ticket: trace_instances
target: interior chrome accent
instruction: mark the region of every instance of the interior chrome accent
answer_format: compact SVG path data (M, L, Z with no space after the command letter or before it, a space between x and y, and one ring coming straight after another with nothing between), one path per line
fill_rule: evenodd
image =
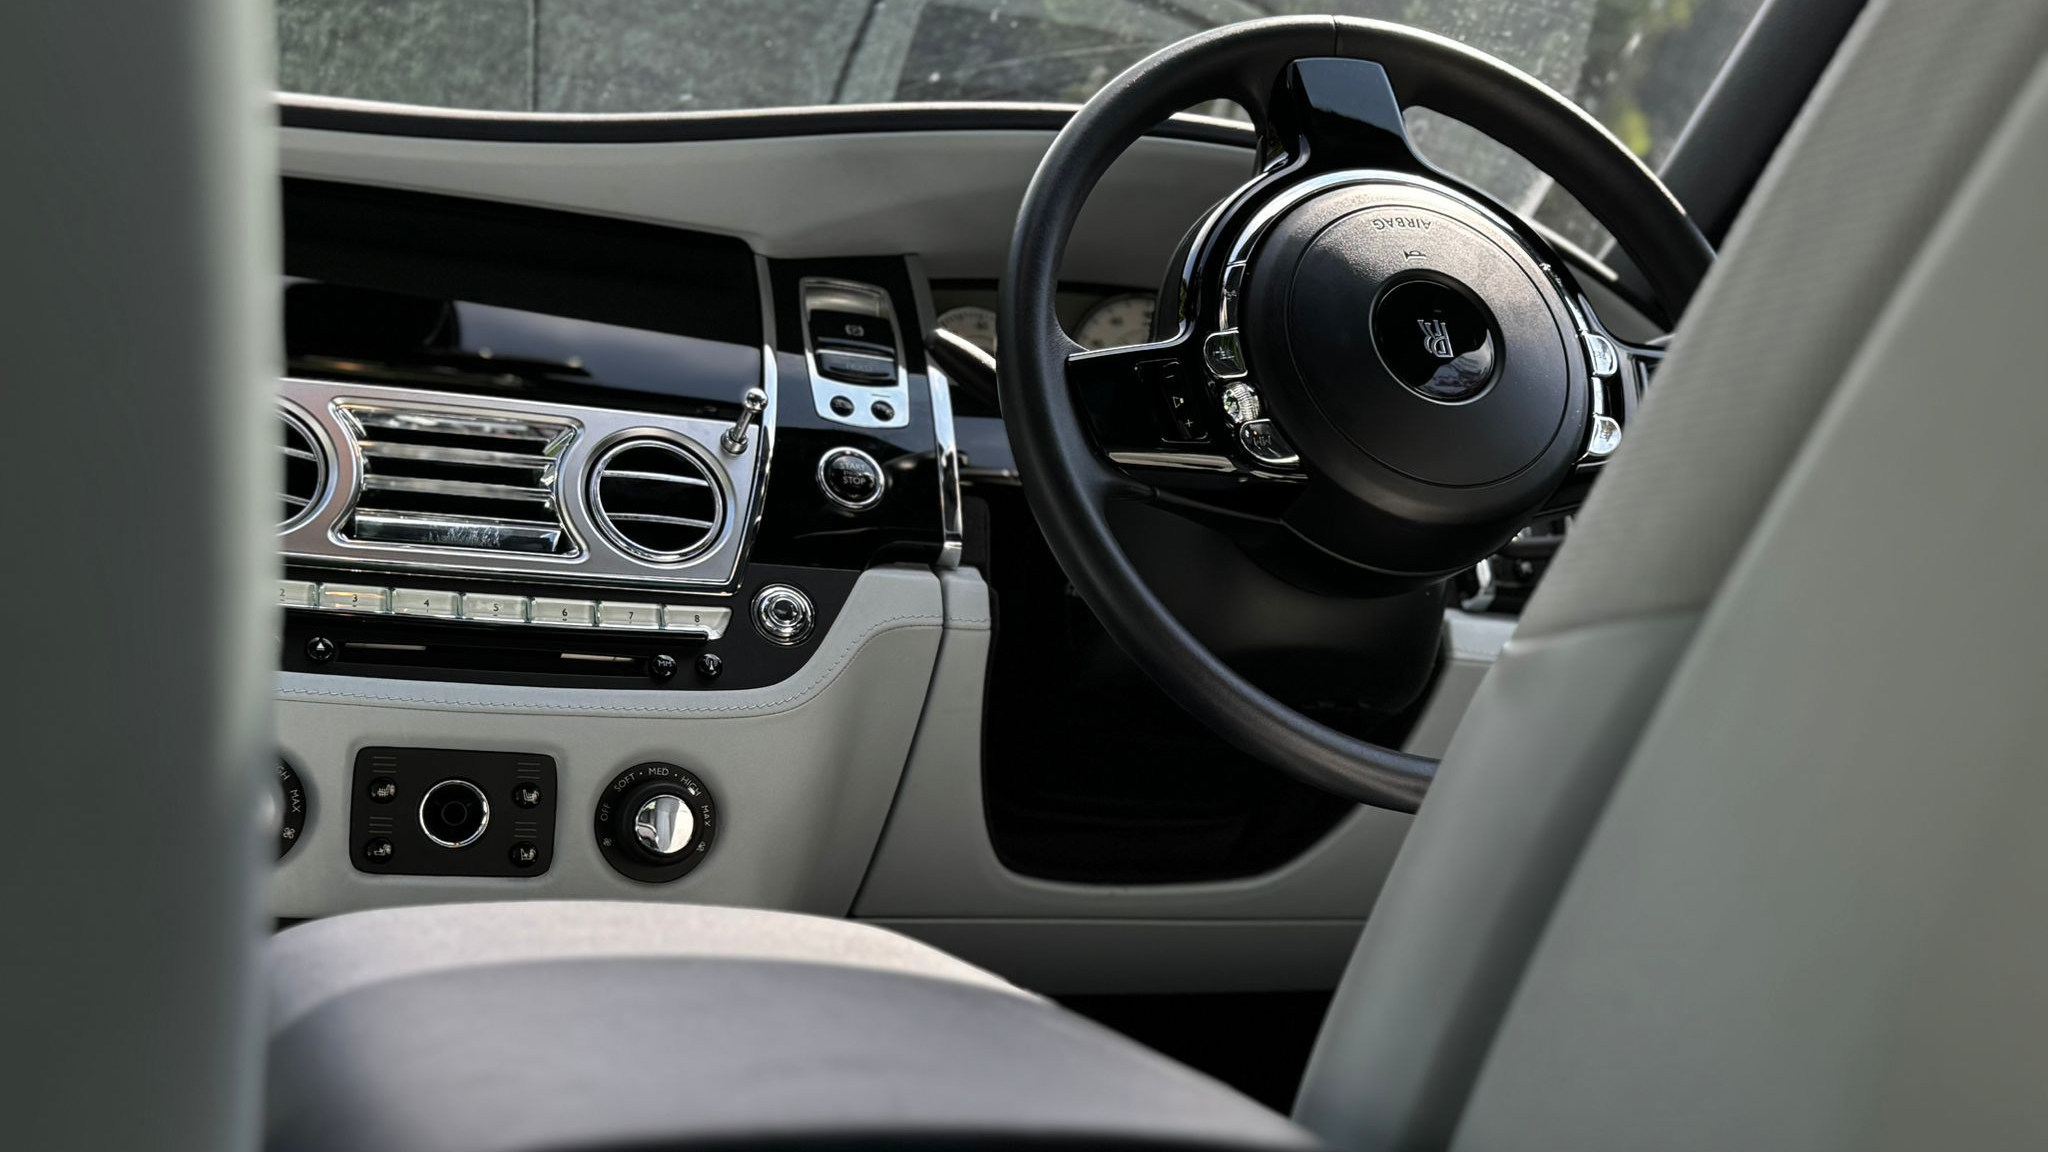
M964 553L964 513L961 489L961 467L956 428L951 402L951 381L936 364L927 362L926 370L931 399L940 497L941 547L935 566L941 569L958 568Z
M802 328L804 354L817 415L832 422L861 428L901 428L909 425L909 389L902 326L886 291L875 285L828 278L807 277L798 281L799 317ZM850 312L872 316L889 322L894 332L894 383L863 385L834 380L820 372L816 345L809 320L814 309ZM876 404L887 405L887 417L876 415ZM848 406L842 411L834 411L835 399Z
M745 534L737 526L756 523L771 434L766 420L754 435L763 450L750 459L724 457L713 447L729 422L501 397L473 397L392 386L286 377L279 386L287 403L306 415L317 436L334 445L328 497L316 513L281 534L281 549L289 562L650 586L684 585L720 591L737 577ZM695 494L699 506L671 511L628 501L612 515L667 517L626 521L650 527L649 535L596 521L591 495L593 467L615 447L631 441L653 441L679 449L695 466L620 464L628 473L657 472L662 478L634 482L641 489L660 485ZM621 501L608 484L604 499ZM696 533L679 545L676 532Z
M837 505L855 511L865 510L879 504L887 489L887 474L872 455L857 448L841 445L829 449L821 454L814 475L814 480L820 492ZM861 500L849 499L834 488L828 479L828 472L833 461L848 456L864 461L876 479L874 490Z
M337 520L336 532L345 539L496 553L578 554L581 543L567 532L558 511L555 480L558 457L580 430L574 420L460 409L440 405L342 400L332 405L359 462L350 513Z
M743 397L741 413L731 428L720 436L720 448L727 454L737 456L745 452L748 445L748 429L760 416L767 406L768 400L766 392L758 387L748 388Z
M483 836L490 823L490 805L487 797L476 785L466 780L452 778L438 782L423 795L418 812L422 834L431 842L443 848L458 849L474 843ZM460 838L449 838L437 834L433 829L436 824L467 824L467 808L473 804L480 813L475 828ZM429 806L440 804L460 805L464 807L464 817L459 820L430 821L428 814Z
M679 564L696 555L716 539L726 515L720 490L711 480L713 465L684 441L651 435L637 435L609 445L591 468L588 492L591 516L606 540L627 553L654 564Z
M651 798L641 805L635 814L633 826L636 840L650 852L663 856L671 856L688 847L695 830L695 818L685 798L679 795L665 793Z
M279 531L287 531L302 523L316 511L327 495L331 450L317 432L314 424L292 405L280 404L278 414L284 430L279 449L281 456L281 498L282 504Z
M753 612L757 629L768 639L775 643L789 646L799 644L809 637L815 624L815 612L810 599L800 589L784 584L771 584L761 589L754 599Z

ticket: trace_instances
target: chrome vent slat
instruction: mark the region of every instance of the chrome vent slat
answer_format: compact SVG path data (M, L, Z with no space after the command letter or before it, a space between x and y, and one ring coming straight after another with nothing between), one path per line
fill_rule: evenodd
M613 468L606 471L604 479L609 480L629 480L668 483L698 487L710 487L709 481L703 477Z
M279 462L282 479L279 528L288 531L308 515L326 488L328 463L320 442L315 437L312 427L296 410L281 405L278 412L283 429L283 437L278 446L281 457Z
M552 554L562 551L566 533L559 523L511 520L480 516L438 516L364 509L356 513L353 526L355 538L380 543L453 548L465 548L526 554Z
M721 488L712 480L713 470L699 451L673 440L643 437L624 440L604 451L592 468L589 489L591 518L611 543L630 555L654 564L679 564L701 553L717 541L725 513Z
M358 442L357 447L364 456L389 459L417 460L451 464L524 469L543 472L555 465L555 459L547 455L435 445L426 445L384 441L365 440Z
M476 481L383 475L368 473L363 478L364 490L416 493L503 501L536 503L551 507L554 499L551 489L544 487L524 487Z
M708 520L676 516L645 513L626 513L614 512L608 514L608 518L615 522L647 523L707 529L713 526L713 522Z
M358 542L476 552L568 556L579 554L580 544L561 516L556 486L559 460L579 431L575 422L553 418L342 399L333 408L351 435L358 469L356 505L341 527L342 537Z
M358 427L489 439L538 441L551 447L558 447L574 434L574 427L534 418L439 411L357 403L343 405L343 412Z

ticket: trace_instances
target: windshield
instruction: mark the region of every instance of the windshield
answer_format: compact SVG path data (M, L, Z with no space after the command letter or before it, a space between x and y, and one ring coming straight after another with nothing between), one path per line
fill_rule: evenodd
M279 0L280 82L287 91L469 109L581 113L725 110L827 104L974 100L1080 102L1125 67L1163 45L1210 26L1263 16L1330 12L1394 20L1436 31L1507 60L1576 100L1653 166L1662 160L1763 0L603 0ZM1592 236L1533 169L1461 127L1420 115L1415 126L1419 147L1521 210L1538 213L1582 240ZM1236 109L1207 106L1200 111L1231 116Z

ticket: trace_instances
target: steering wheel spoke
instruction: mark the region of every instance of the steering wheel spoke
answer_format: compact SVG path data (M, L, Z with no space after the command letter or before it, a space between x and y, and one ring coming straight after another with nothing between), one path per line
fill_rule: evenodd
M1264 112L1262 131L1268 149L1278 149L1292 156L1302 173L1358 168L1417 173L1434 171L1415 151L1407 133L1401 104L1385 69L1374 61L1339 57L1316 57L1292 60L1282 70Z

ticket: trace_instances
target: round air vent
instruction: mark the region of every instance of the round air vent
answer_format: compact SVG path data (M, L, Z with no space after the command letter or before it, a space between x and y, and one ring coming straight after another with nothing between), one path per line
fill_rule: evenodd
M723 514L723 498L709 465L696 453L670 440L638 438L621 442L601 454L591 471L590 498L592 519L614 546L631 555L653 563L670 564L686 561L708 548L718 537Z
M324 452L309 423L301 416L287 409L280 409L278 414L283 427L280 447L283 469L282 503L279 525L281 531L295 527L306 519L314 510L325 487L327 464Z

